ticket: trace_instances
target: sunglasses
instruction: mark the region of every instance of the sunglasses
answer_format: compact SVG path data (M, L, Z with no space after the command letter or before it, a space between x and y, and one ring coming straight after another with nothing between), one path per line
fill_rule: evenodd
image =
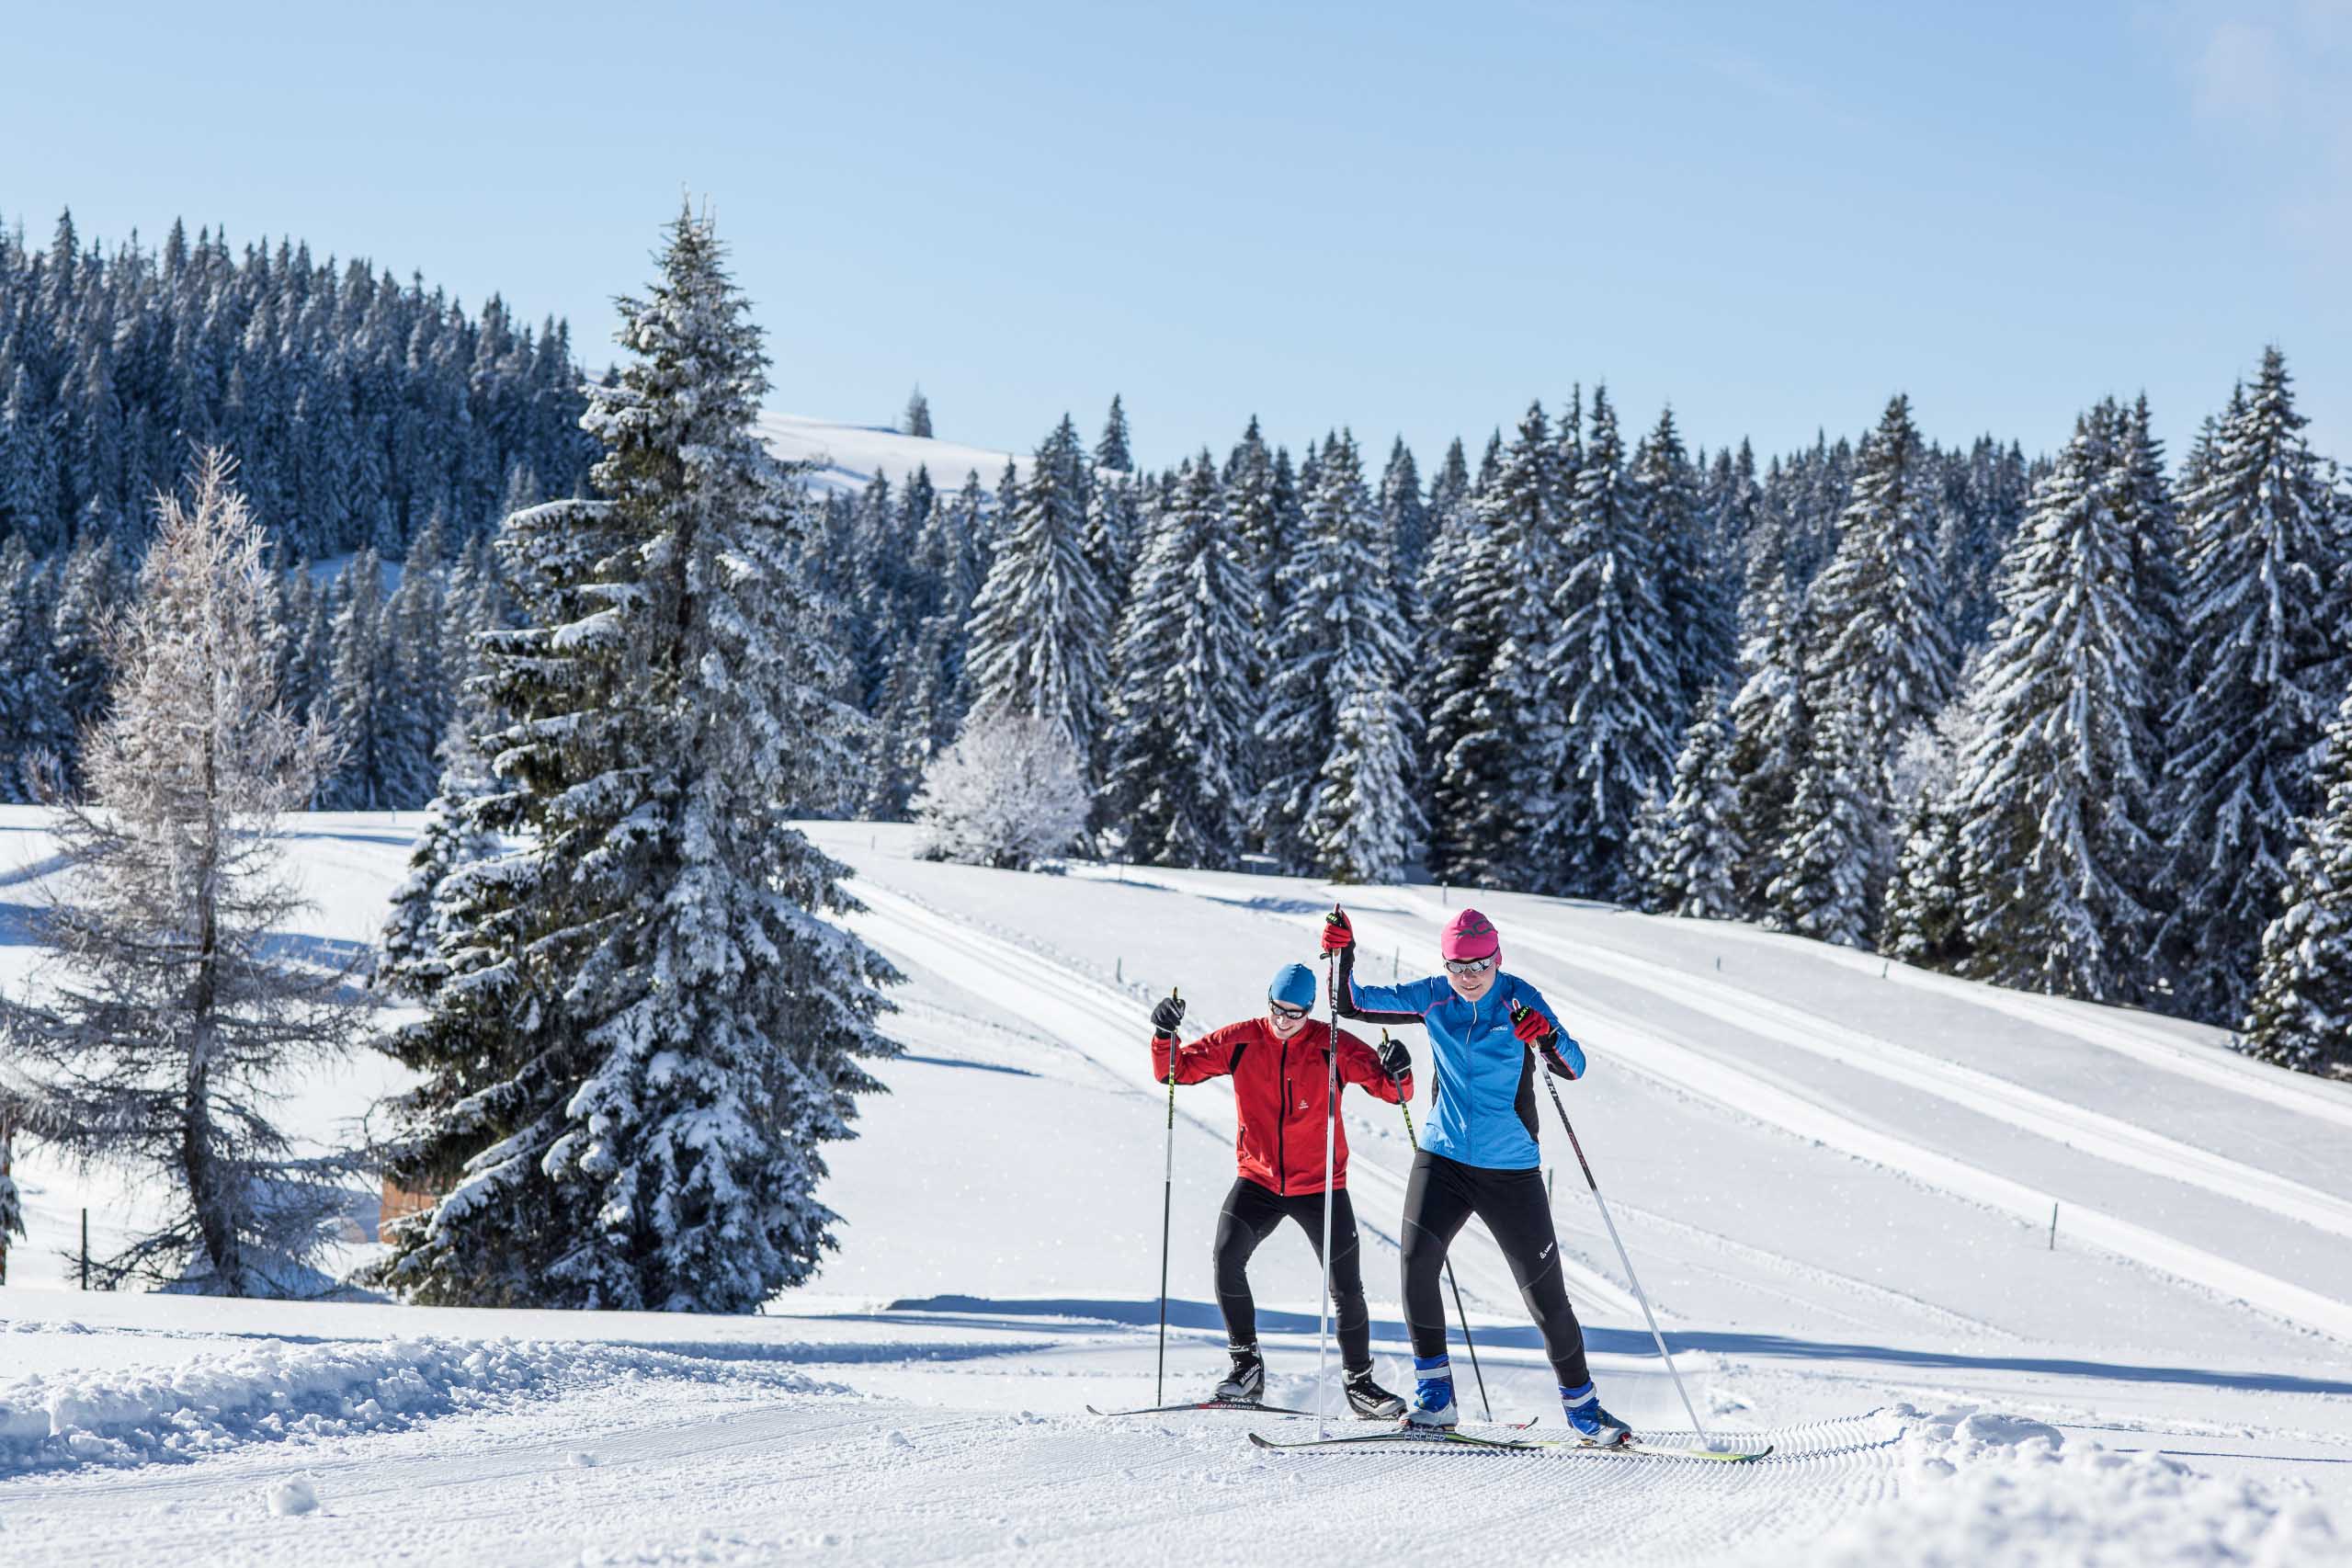
M1274 1017L1289 1021L1299 1021L1307 1018L1311 1009L1307 1007L1291 1007L1278 1002L1269 1002L1269 1008Z
M1497 960L1493 955L1477 959L1445 961L1444 967L1450 975L1468 976L1482 973L1492 968Z

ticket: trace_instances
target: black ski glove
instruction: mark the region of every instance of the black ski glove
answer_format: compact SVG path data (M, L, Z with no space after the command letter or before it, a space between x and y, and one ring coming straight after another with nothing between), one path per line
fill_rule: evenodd
M1186 1004L1180 997L1172 996L1162 1000L1153 1008L1151 1018L1155 1033L1174 1040L1185 1015Z
M1412 1063L1409 1052L1403 1042L1384 1035L1374 1049L1383 1070L1392 1083L1402 1083L1411 1071Z

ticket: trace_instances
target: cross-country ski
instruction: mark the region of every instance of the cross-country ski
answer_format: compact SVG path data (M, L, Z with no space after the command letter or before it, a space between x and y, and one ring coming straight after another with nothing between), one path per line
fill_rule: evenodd
M222 0L199 7L12 7L0 207L0 1568L709 1564L1543 1568L2352 1568L2352 0L2004 6L472 6L460 15Z

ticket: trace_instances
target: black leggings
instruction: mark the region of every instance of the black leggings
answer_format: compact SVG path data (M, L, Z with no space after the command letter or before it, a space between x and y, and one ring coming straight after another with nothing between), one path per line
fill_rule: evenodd
M1503 1250L1562 1388L1578 1388L1590 1381L1581 1328L1568 1298L1546 1190L1539 1169L1498 1169L1469 1165L1424 1150L1415 1159L1404 1203L1402 1261L1403 1307L1416 1358L1430 1358L1447 1354L1447 1323L1440 1286L1441 1270L1451 1241L1472 1213L1483 1221Z
M1282 1197L1247 1178L1237 1178L1221 1210L1212 1253L1216 1292L1232 1346L1255 1345L1256 1337L1255 1306L1245 1276L1246 1265L1260 1243L1288 1217L1302 1226L1321 1263L1324 1198L1319 1193ZM1370 1369L1369 1314L1361 1278L1358 1231L1348 1194L1343 1187L1333 1193L1331 1219L1333 1244L1329 1278L1343 1364L1350 1373Z

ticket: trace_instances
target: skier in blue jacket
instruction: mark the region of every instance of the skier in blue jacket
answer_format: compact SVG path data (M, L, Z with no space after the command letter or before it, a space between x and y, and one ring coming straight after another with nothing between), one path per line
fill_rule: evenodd
M1405 1197L1402 1263L1403 1307L1415 1354L1416 1392L1404 1419L1408 1425L1449 1427L1458 1423L1438 1278L1451 1241L1472 1214L1483 1221L1501 1247L1542 1335L1571 1426L1586 1439L1608 1446L1631 1441L1631 1429L1600 1405L1590 1377L1580 1325L1567 1295L1549 1201L1540 1173L1535 1064L1573 1081L1585 1072L1585 1055L1534 986L1499 969L1499 936L1483 914L1465 908L1448 925L1439 940L1445 973L1384 987L1358 983L1353 977L1354 935L1345 912L1335 909L1325 920L1322 947L1339 960L1337 1010L1346 1017L1376 1022L1416 1022L1426 1028L1434 1097Z

